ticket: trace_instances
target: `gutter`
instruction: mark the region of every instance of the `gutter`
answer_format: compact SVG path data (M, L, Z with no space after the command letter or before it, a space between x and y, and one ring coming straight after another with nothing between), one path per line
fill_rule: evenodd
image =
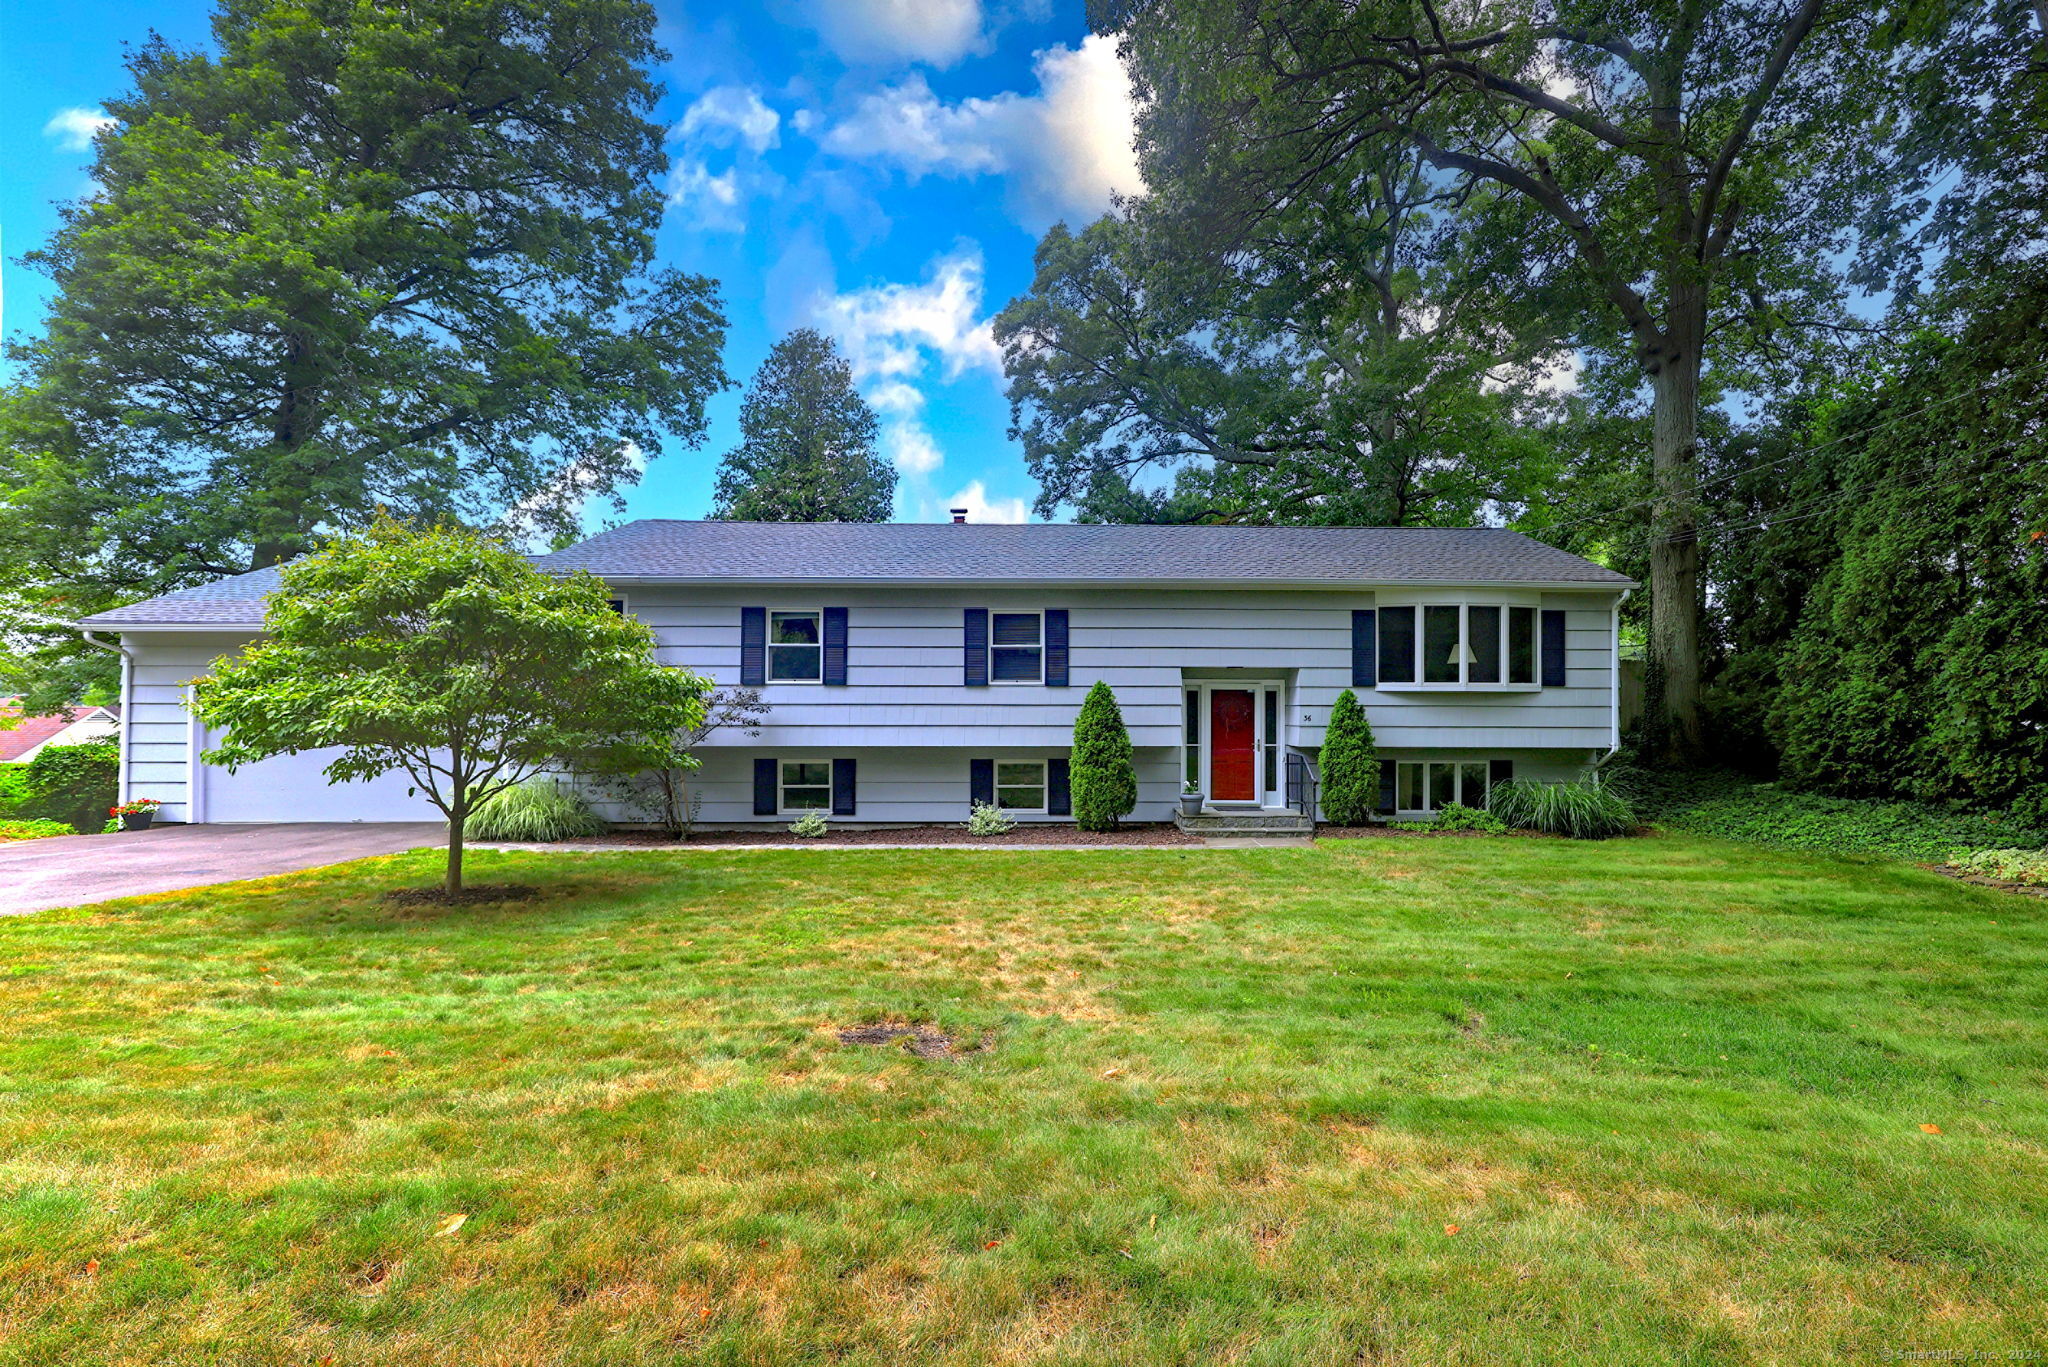
M1620 668L1619 615L1621 606L1634 590L1630 588L1621 591L1615 598L1611 610L1610 727L1610 744L1606 753L1595 760L1591 770L1594 783L1598 786L1600 769L1612 760L1621 748L1620 705Z

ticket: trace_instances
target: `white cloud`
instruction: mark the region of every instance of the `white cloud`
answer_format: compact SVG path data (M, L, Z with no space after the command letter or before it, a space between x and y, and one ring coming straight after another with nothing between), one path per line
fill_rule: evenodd
M670 209L682 209L692 216L691 227L704 231L742 231L746 221L740 207L741 193L736 167L714 176L701 160L682 159L677 161L670 173L670 190L667 202Z
M915 284L891 282L818 298L811 319L839 342L867 399L882 418L881 448L906 479L899 491L899 506L914 516L934 505L930 478L944 463L944 453L922 420L927 398L920 386L935 363L940 377L949 382L976 368L1001 375L1001 353L993 338L991 319L982 313L984 261L977 245L967 242L931 263L925 281Z
M76 152L87 150L96 134L117 122L98 108L71 107L59 110L45 125L43 131L45 136L55 141L62 150Z
M1060 218L1092 219L1108 208L1112 193L1135 194L1143 190L1134 143L1136 110L1126 70L1111 38L1091 34L1076 50L1059 45L1038 52L1034 64L1040 90L1032 96L1014 92L947 103L937 99L920 73L863 96L850 115L828 129L820 139L826 150L842 156L892 165L914 179L930 174L965 177L993 174L1010 178L1013 214L1032 227Z
M803 9L806 21L842 59L857 63L914 61L944 67L986 47L981 0L806 0Z
M891 421L883 430L881 446L896 469L904 474L914 476L927 475L937 470L943 463L943 453L927 429L915 417Z
M979 247L968 244L934 261L924 284L892 283L872 286L820 300L814 311L816 323L840 341L858 378L907 380L922 374L928 352L941 358L945 379L952 380L969 368L980 366L1000 374L1002 356L993 336L990 318L981 315L984 263Z
M928 505L935 515L926 520L940 520L936 514L946 512L955 507L966 507L969 523L989 523L1010 524L1025 523L1029 517L1029 507L1022 498L990 499L982 481L976 479L947 500L943 509L933 505Z
M782 182L761 160L762 153L778 145L781 117L751 88L728 85L710 89L696 99L671 131L669 142L682 145L669 174L668 206L689 216L688 227L701 232L740 232L746 227L746 202L756 196L778 192ZM724 170L713 173L709 153L732 148L734 156Z
M757 154L777 146L779 138L780 115L765 103L754 89L738 86L721 86L707 91L694 101L671 133L671 140L701 145L722 146L738 141Z

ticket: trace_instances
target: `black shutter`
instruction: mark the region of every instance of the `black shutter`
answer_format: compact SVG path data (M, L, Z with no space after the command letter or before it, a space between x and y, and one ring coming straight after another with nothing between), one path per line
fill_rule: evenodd
M1495 758L1489 761L1489 785L1507 782L1513 779L1514 765L1512 759Z
M964 613L964 683L969 686L986 686L988 682L989 653L988 648L989 612L984 608L967 608Z
M1072 814L1069 759L1063 757L1052 757L1047 760L1047 814L1055 816L1068 816Z
M1567 682L1566 639L1566 613L1562 610L1546 610L1541 611L1541 685L1545 687L1564 686Z
M760 687L766 684L766 607L742 607L741 612L741 643L740 682L743 687Z
M972 758L970 762L970 803L975 804L993 805L995 800L995 766L993 758Z
M1044 635L1044 682L1046 686L1066 687L1069 683L1069 611L1064 609L1046 609L1043 615Z
M755 758L754 763L754 785L753 814L774 816L778 808L778 785L777 762L774 758Z
M850 758L834 758L831 763L831 792L832 816L852 816L856 814L856 760Z
M1375 688L1377 683L1377 671L1376 614L1374 610L1353 610L1352 615L1352 646L1351 683L1354 688Z
M822 611L822 683L826 685L846 685L847 669L848 609L844 607L825 607Z
M1393 683L1413 683L1416 679L1414 641L1415 608L1411 606L1391 606L1378 610L1379 660L1378 677L1381 681Z
M1380 789L1378 807L1380 811L1390 813L1396 810L1396 761L1386 760L1380 763Z

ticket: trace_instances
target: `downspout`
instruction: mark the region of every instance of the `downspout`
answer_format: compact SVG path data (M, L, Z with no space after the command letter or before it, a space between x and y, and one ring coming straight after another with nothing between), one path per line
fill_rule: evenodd
M130 774L133 666L133 656L125 645L101 640L91 631L80 628L80 635L88 644L119 654L121 663L119 694L120 717L119 730L119 761L117 771L117 804L124 805L130 801Z
M1610 743L1606 753L1595 760L1591 772L1595 787L1599 784L1601 768L1613 759L1621 747L1620 706L1621 663L1619 629L1620 608L1634 590L1626 588L1618 594L1611 608L1610 661Z

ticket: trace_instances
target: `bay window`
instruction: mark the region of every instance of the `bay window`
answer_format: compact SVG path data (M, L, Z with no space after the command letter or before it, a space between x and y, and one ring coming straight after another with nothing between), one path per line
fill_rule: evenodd
M1377 687L1447 688L1512 690L1537 687L1536 606L1508 602L1459 600L1382 604L1378 610Z

